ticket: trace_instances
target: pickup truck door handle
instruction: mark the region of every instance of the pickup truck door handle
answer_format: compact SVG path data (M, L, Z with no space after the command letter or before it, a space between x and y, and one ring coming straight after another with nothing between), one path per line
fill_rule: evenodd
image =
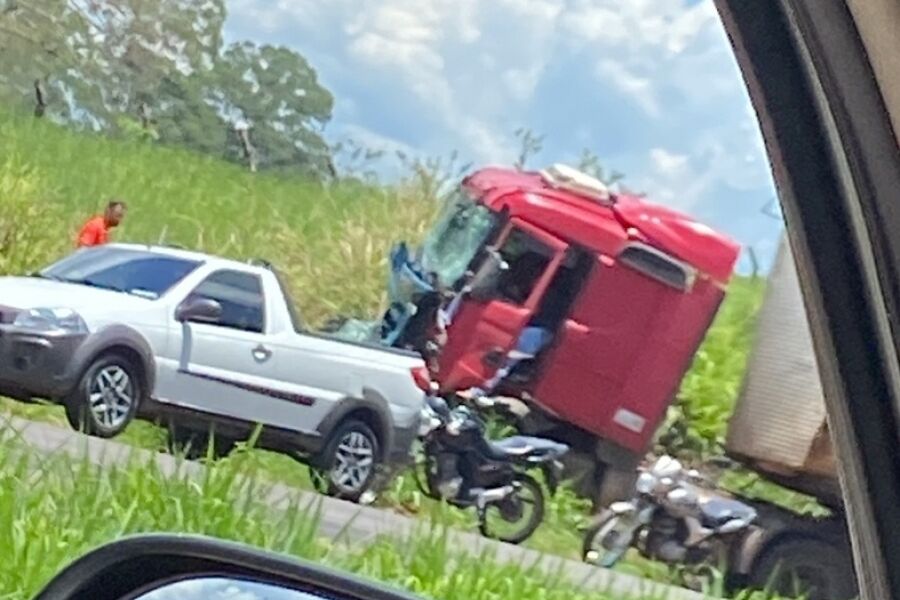
M258 344L252 351L253 356L255 360L259 362L263 362L269 359L273 352L261 344Z

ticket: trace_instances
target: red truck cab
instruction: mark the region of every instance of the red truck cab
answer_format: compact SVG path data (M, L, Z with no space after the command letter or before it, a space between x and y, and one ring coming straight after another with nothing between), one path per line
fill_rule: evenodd
M417 255L417 262L444 288L456 287L476 270L486 248L495 249L506 265L488 297L465 297L447 330L436 379L444 391L451 392L479 386L494 373L527 326L539 326L550 333L550 341L534 359L516 368L502 384L501 393L524 400L533 413L524 428L565 441L603 467L595 470L595 477L611 468L629 473L643 456L719 306L739 254L739 246L724 235L683 214L630 195L610 192L601 182L559 164L542 172L524 172L501 168L484 168L467 177Z

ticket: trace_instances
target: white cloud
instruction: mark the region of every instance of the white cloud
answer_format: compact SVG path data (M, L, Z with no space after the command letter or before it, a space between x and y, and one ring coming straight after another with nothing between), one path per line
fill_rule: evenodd
M416 149L409 145L389 135L377 132L362 126L353 124L349 125L345 125L341 127L341 137L350 139L364 147L372 150L390 153L400 152L411 156L416 154Z
M652 80L647 77L641 77L636 75L620 62L609 59L602 59L597 66L597 73L601 84L611 84L630 97L644 112L649 117L659 117L661 113L656 98L656 92Z
M643 47L659 47L672 54L680 53L709 25L718 26L718 18L711 2L703 1L690 6L683 0L572 0L562 20L563 26L572 37L568 41L574 45L599 44L611 48L618 47L626 52Z
M567 3L562 0L497 0L497 3L501 6L503 10L513 14L523 16L529 19L547 22L552 22L562 13Z
M707 169L700 170L697 165L692 163L689 157L683 154L678 154L664 148L653 148L648 153L647 158L650 168L643 171L630 182L631 186L648 195L655 201L676 207L683 210L689 210L700 201L711 183L711 172Z
M682 154L673 153L663 148L654 148L650 150L650 159L656 171L661 174L669 176L677 175L683 172L687 166L689 156Z
M512 68L503 72L502 79L512 97L521 102L528 102L533 96L543 71L543 64L535 64L528 68Z
M229 0L230 27L291 42L312 60L336 92L340 132L356 131L360 141L402 145L432 154L458 149L465 158L480 163L511 162L517 152L512 132L521 125L546 135L545 150L538 162L550 162L577 155L584 146L598 152L606 167L626 173L626 184L681 209L700 209L725 200L713 195L724 188L761 195L761 204L772 194L768 168L752 111L712 0L318 0Z

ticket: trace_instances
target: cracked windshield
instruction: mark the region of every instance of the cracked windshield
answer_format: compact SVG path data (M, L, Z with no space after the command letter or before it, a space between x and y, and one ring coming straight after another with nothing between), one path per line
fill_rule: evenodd
M0 597L34 599L61 570L89 552L128 537L170 532L238 544L248 561L277 560L432 600L702 598L850 600L856 590L822 395L796 275L760 130L718 10L712 0L0 0L0 403L4 421L0 452ZM287 579L258 575L258 584L178 587L143 580L160 565L116 571L134 590L104 597L289 598L313 593L275 589ZM186 566L174 579L234 575L236 570ZM357 597L337 586L321 597Z

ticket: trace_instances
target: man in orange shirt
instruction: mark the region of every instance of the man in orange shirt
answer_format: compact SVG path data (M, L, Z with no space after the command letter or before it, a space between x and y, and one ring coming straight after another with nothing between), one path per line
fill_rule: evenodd
M77 247L94 246L104 244L108 242L110 228L111 229L119 225L124 218L126 210L126 204L120 200L113 200L108 203L103 215L94 217L87 221L81 229L78 236L77 243Z

